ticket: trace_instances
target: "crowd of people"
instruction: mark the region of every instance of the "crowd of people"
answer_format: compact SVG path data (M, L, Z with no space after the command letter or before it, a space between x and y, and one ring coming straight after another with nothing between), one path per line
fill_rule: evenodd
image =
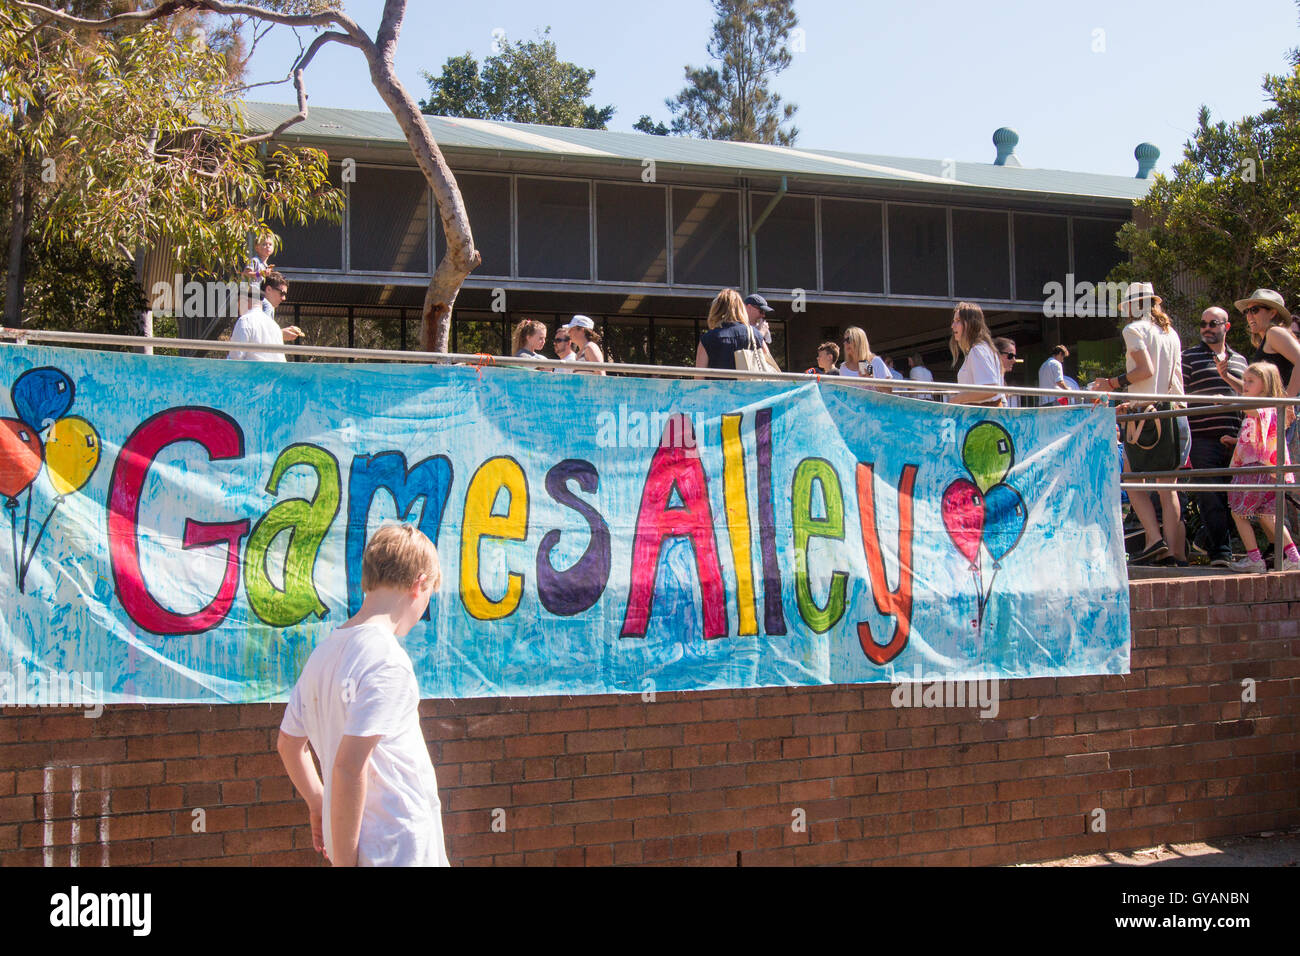
M1106 392L1129 390L1137 394L1242 395L1262 399L1300 396L1300 329L1277 291L1262 288L1233 304L1247 322L1254 351L1249 360L1226 344L1231 318L1222 307L1206 308L1200 319L1201 343L1185 350L1151 283L1132 283L1120 305L1122 315L1132 320L1122 330L1126 351L1126 370L1115 376L1095 379L1088 387ZM1159 472L1149 480L1158 487L1159 516L1148 492L1130 493L1130 502L1143 528L1144 546L1132 559L1138 565L1168 561L1186 567L1193 542L1187 542L1181 504L1172 472L1187 466L1200 469L1260 469L1232 474L1231 484L1254 485L1273 482L1273 474L1262 469L1278 467L1277 428L1286 428L1282 465L1289 465L1300 457L1296 418L1291 408L1280 426L1275 408L1265 406L1238 412L1231 411L1130 422L1125 432L1125 470L1135 472ZM1212 564L1245 573L1268 570L1251 525L1252 518L1283 553L1283 569L1300 571L1300 554L1286 527L1275 527L1275 490L1193 491L1202 523L1203 547ZM1185 408L1181 402L1159 407L1137 401L1124 410L1160 413ZM1232 560L1229 514L1247 552L1244 558ZM1199 483L1222 484L1224 477L1210 475ZM1170 449L1169 455L1152 454L1163 447ZM1287 472L1285 482L1294 483L1294 474Z
M1272 480L1264 469L1277 466L1276 431L1285 430L1284 465L1300 460L1300 426L1292 409L1280 424L1274 407L1159 417L1186 408L1185 402L1157 406L1141 402L1120 404L1120 411L1151 413L1158 417L1127 424L1122 442L1124 470L1153 477L1134 480L1152 485L1159 508L1147 491L1128 495L1142 529L1144 544L1131 561L1188 566L1190 549L1203 550L1211 564L1247 573L1267 570L1251 522L1257 520L1266 537L1284 551L1284 568L1300 571L1300 554L1286 526L1275 527L1275 491L1192 491L1202 523L1201 540L1188 542L1176 474L1179 469L1257 469L1233 474L1232 484L1260 484ZM1249 359L1227 345L1230 314L1220 306L1206 309L1200 321L1200 343L1185 349L1152 283L1131 283L1120 303L1126 356L1124 372L1092 381L1089 390L1151 394L1242 395L1262 399L1300 396L1300 326L1277 291L1262 288L1233 304L1246 321L1254 351ZM973 387L965 391L906 390L908 397L990 407L1021 405L1019 398L1001 392L1020 360L1014 340L992 336L980 305L962 301L953 310L949 345L959 383ZM770 350L771 336L766 317L774 311L763 297L725 288L714 298L696 352L696 368L781 371ZM279 327L274 311L288 296L288 281L270 265L272 238L263 236L246 272L251 292L243 302L230 341L254 345L289 343L303 336L297 326ZM819 344L807 374L932 383L936 380L920 354L910 355L905 376L889 357L874 352L864 329L851 325L840 339ZM601 335L590 316L576 314L554 334L555 371L601 375L608 360ZM514 328L511 350L515 357L542 359L549 331L543 322L524 318ZM1069 348L1057 344L1038 371L1038 387L1069 392L1078 388L1063 370ZM229 352L231 359L285 361L285 354L255 350ZM1234 561L1230 543L1233 525L1242 541L1246 556ZM1070 398L1043 396L1038 404L1065 403ZM1222 483L1222 476L1206 476L1205 483ZM564 364L582 362L589 367L564 368Z

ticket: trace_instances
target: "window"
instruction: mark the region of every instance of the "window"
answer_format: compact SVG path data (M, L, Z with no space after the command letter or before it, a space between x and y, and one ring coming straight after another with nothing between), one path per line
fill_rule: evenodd
M510 181L508 177L476 174L457 174L456 178L467 212L475 245L482 257L482 262L472 275L479 276L509 277L511 273L511 236ZM436 222L439 255L447 248L440 219Z
M954 296L963 300L1010 299L1009 225L1007 213L953 209L952 214L954 270Z
M1043 300L1045 284L1052 282L1064 283L1069 270L1067 223L1066 217L1020 214L1014 216L1015 243L1016 299L1024 301L1039 301Z
M1088 281L1095 282L1105 281L1112 268L1124 260L1124 255L1116 244L1116 237L1124 221L1076 218L1072 220L1074 252L1074 273L1076 282Z
M590 279L589 183L581 181L546 180L521 177L517 180L519 261L519 276L565 279Z
M701 285L717 288L738 286L740 282L739 198L735 193L679 188L672 189L673 222L672 248L674 284Z
M508 339L505 320L501 318L488 318L470 312L470 317L458 317L454 319L452 333L452 351L461 354L485 354L502 355L507 354Z
M693 319L667 318L655 318L654 323L654 362L659 365L693 367L695 363L697 346L703 327Z
M391 272L429 274L428 254L430 197L423 174L406 170L360 167L355 181L350 186L350 272Z
M890 204L888 208L889 224L890 290L892 294L949 297L946 209L934 207Z
M288 268L312 270L332 270L341 271L343 267L343 239L342 222L332 223L318 218L304 225L274 221L268 224L280 238L280 243L271 260L274 266L281 269ZM331 165L329 172L330 183L336 188L342 188L340 167Z
M650 321L648 318L611 318L604 321L602 330L606 347L606 360L632 364L653 364Z
M815 202L812 198L787 196L782 197L759 230L757 237L757 274L759 288L790 290L797 288L817 290ZM751 197L751 222L756 222L768 205L774 194L755 193Z
M600 280L632 282L667 283L666 208L666 188L658 186L598 183L596 187L598 254L597 275Z
M882 293L884 289L883 242L881 204L823 199L821 214L823 271L823 288L828 291Z

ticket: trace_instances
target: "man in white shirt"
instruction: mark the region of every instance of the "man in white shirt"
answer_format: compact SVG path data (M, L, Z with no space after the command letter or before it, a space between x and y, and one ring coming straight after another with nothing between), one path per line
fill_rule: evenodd
M264 303L269 303L272 311L268 314L262 305L251 308L243 313L236 322L230 338L231 343L268 344L283 344L291 342L303 335L302 330L295 325L281 329L274 317L274 310L287 296L288 283L280 273L272 271L262 274L261 290ZM285 353L256 350L243 351L233 350L228 353L228 358L236 360L286 362Z
M918 353L914 353L909 358L909 371L908 376L910 380L917 381L934 382L933 373L925 366L922 356ZM923 400L935 400L936 396L931 393L920 392L913 393L913 397ZM942 396L938 397L942 400Z
M554 338L554 346L557 358L562 362L567 363L577 362L577 357L573 350L569 332L566 327L562 326L556 330ZM573 373L577 369L557 367L555 370L559 372Z
M1064 376L1063 362L1069 355L1068 349L1063 345L1057 345L1049 357L1040 367L1038 375L1038 387L1045 389L1054 388L1069 391L1069 386ZM1057 400L1053 398L1040 397L1039 405L1052 405L1057 404Z

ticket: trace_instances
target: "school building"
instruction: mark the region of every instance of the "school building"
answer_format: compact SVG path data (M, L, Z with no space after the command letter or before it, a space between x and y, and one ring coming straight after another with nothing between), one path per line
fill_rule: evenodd
M1136 177L1024 168L1015 156L1016 132L998 129L988 163L919 159L430 116L426 120L458 180L482 262L458 297L449 347L459 353L507 353L512 325L524 317L543 320L551 330L578 312L594 318L616 361L691 366L711 299L724 286L762 293L774 308L772 351L786 370L813 366L816 346L854 324L866 330L874 351L893 357L905 373L907 355L920 352L940 379L952 379L947 343L953 303L963 299L981 303L994 335L1012 335L1026 359L1019 381L1028 382L1052 343L1114 339L1114 319L1045 317L1045 285L1102 281L1121 256L1114 237L1146 190L1158 150L1141 143ZM390 113L312 107L308 120L290 128L282 139L326 150L333 179L348 195L342 223L278 224L283 246L272 260L293 283L281 320L304 327L312 344L418 349L422 296L444 243L434 201ZM246 112L253 130L271 130L295 111L289 105L251 103Z

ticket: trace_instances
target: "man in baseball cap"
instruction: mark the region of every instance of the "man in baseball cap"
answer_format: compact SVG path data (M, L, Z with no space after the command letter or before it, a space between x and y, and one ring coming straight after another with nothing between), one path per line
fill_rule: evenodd
M756 333L761 336L765 343L771 345L771 334L765 316L775 311L768 304L764 297L755 293L748 296L743 300L749 320L749 324L753 327Z

